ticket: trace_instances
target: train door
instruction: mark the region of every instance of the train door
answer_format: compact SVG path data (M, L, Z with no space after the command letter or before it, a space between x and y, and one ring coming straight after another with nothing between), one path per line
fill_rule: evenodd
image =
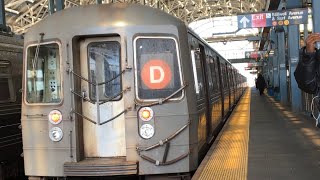
M84 158L93 157L103 157L126 156L125 129L125 121L123 113L124 107L124 101L121 94L122 89L121 80L121 75L120 37L109 37L107 38L89 38L82 41L80 45L80 56L81 76L88 80L81 79L81 89L83 98L82 105L83 123L83 134Z
M230 95L231 95L230 97L231 101L230 108L232 108L235 102L234 93L235 93L234 88L233 74L233 70L231 66L232 65L228 65L229 76L230 88Z
M204 95L205 110L206 122L206 127L207 131L206 132L207 142L210 142L212 138L213 131L212 131L211 112L210 96L209 81L208 75L209 73L211 74L209 67L209 61L207 64L207 58L204 47L205 46L199 45L201 56L200 54L201 60L202 71L203 77ZM211 82L210 82L211 84L213 83Z
M224 119L225 115L226 114L224 108L225 110L225 105L224 105L225 100L224 87L224 76L221 69L222 68L221 65L219 56L217 56L217 62L216 60L217 67L217 71L216 69L218 76L217 76L219 80L218 84L219 82L219 91L221 95L221 111L222 119Z
M229 104L228 106L230 112L231 106L231 82L229 76L230 78L230 74L229 70L228 65L226 62L225 64L226 80L226 85L228 93L228 98L229 96L228 101L229 101L228 105Z
M209 58L209 60L210 64L208 66L210 67L212 80L212 90L210 90L210 98L211 110L211 114L212 130L215 131L216 127L218 126L222 119L223 115L222 103L222 99L220 85L219 75L217 61L217 57L215 54L214 56ZM213 133L217 134L217 130L216 132L213 132ZM209 84L210 86L210 82L209 80Z

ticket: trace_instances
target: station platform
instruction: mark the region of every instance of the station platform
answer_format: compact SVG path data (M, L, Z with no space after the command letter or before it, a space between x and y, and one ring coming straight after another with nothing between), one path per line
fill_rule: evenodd
M214 143L192 178L192 180L255 180L282 180L286 179L295 180L320 180L320 129L316 128L314 119L306 115L293 113L289 107L283 106L272 97L265 95L260 96L258 91L254 88L249 88L245 93L231 115Z

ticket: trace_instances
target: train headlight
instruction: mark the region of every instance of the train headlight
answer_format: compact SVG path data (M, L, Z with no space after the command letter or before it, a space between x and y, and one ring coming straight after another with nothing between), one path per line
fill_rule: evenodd
M51 128L49 132L49 136L51 140L57 142L61 140L63 138L63 134L62 130L58 127L54 127L52 128Z
M154 133L154 127L152 125L148 124L143 124L140 128L140 133L141 137L145 139L149 139L149 138L153 137Z
M62 120L62 115L60 111L56 110L52 110L49 114L48 116L49 120L52 124L59 124Z
M139 115L140 119L144 121L148 121L152 119L154 115L154 114L153 110L149 107L144 107L139 110Z

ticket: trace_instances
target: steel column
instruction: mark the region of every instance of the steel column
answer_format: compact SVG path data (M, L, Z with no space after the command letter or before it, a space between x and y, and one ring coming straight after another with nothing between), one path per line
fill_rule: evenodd
M297 112L302 110L302 95L301 91L298 87L297 83L294 76L294 72L298 63L299 59L299 32L298 25L290 25L288 28L288 48L289 66L291 87L291 104L292 110ZM287 1L287 9L300 8L302 7L302 3L301 0L289 0L291 1Z
M0 0L0 29L6 29L6 25L5 10L5 5L4 0Z
M273 82L272 79L273 75L272 72L273 74L272 65L272 59L268 57L267 59L268 67L268 77L266 81L267 81L269 89L270 88L272 88L269 86L273 86Z
M278 88L279 90L279 65L278 60L277 43L277 36L274 30L271 30L270 33L270 40L272 41L270 41L273 52L274 50L273 59L273 86L274 88ZM275 92L275 96L276 95L280 92Z
M56 0L56 11L60 11L64 9L64 0Z
M269 61L269 66L270 70L269 68L270 74L270 84L273 88L274 86L274 80L273 75L274 77L273 73L274 75L273 64L273 56L268 55L270 56L268 57Z
M54 13L55 11L55 9L54 0L49 0L48 4L49 4L48 8L49 6L49 11L50 15Z
M283 28L281 28L277 33L278 40L278 44L277 48L278 52L279 72L280 82L280 102L283 104L288 104L287 85L287 72L286 68L285 49L285 33Z
M312 0L312 8L313 24L313 31L316 32L320 32L320 21L319 23L320 19L320 1L318 0Z
M304 39L305 41L308 36L308 24L304 24Z

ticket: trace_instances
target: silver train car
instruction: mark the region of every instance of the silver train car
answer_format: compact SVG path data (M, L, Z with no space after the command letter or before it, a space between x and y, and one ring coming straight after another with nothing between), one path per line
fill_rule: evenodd
M116 3L117 4L91 5L71 8L55 13L32 27L24 37L23 93L21 122L22 126L25 173L31 179L49 179L53 177L75 177L138 175L146 179L174 177L179 178L189 177L197 169L199 162L218 133L219 129L246 88L246 79L228 62L178 19L159 10L140 5Z
M20 123L21 113L21 95L22 73L23 43L23 39L19 36L4 32L0 32L0 103L0 179L15 179L23 176L24 174L23 170L22 145L22 135Z

